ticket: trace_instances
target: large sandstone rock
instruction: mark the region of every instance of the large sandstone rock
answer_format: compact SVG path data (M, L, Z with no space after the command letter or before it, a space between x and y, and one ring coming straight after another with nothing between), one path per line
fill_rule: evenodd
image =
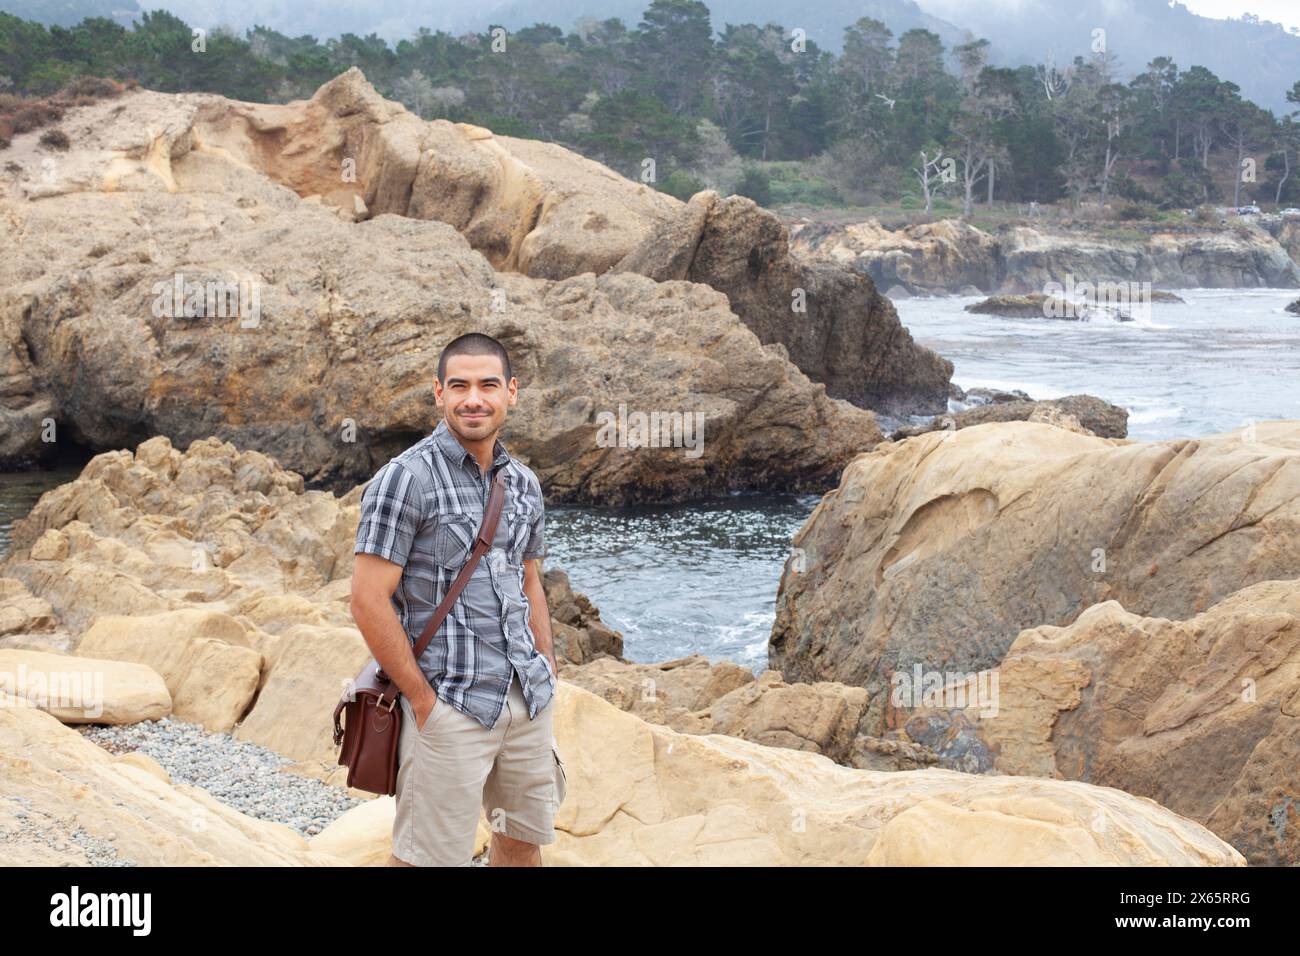
M66 723L124 724L164 717L172 712L172 699L165 681L155 670L143 664L27 650L0 649L0 691L19 697Z
M1132 614L1114 600L1092 606L1066 627L1043 626L1021 632L1000 666L996 714L929 708L891 714L891 721L914 727L962 739L961 751L986 755L980 770L1087 781L1147 797L1211 829L1257 865L1296 865L1300 860L1300 809L1294 803L1300 784L1300 580L1261 582L1234 593L1201 614L1180 621Z
M276 106L223 102L206 110L194 130L201 143L233 156L303 196L318 195L346 216L362 207L370 217L387 213L442 221L458 229L495 269L555 280L616 270L638 272L658 280L691 279L726 293L736 314L766 343L782 344L793 363L835 397L896 413L940 411L952 364L911 341L888 300L878 294L870 280L841 266L809 265L791 255L784 226L772 215L740 196L723 200L706 191L686 204L553 144L495 135L481 127L418 119L399 104L383 99L355 68L322 87L310 101ZM344 159L355 162L354 180L343 183L339 174ZM797 312L791 304L800 289L806 307Z
M225 732L234 728L247 712L261 681L264 659L259 651L246 645L249 640L243 627L229 615L196 609L184 609L157 615L132 617L102 616L83 635L77 647L77 656L135 662L149 667L164 678L176 717L200 725L210 732Z
M861 739L858 729L868 701L864 689L828 682L787 684L776 671L766 670L756 679L750 669L728 661L713 663L700 654L684 658L642 665L606 657L584 665L561 667L561 678L646 721L671 727L678 732L697 734L725 734L771 746L814 751L849 766L876 766L875 749L883 743ZM916 759L915 747L909 755Z
M788 233L777 219L747 198L735 196L723 199L708 191L698 194L669 221L650 234L615 267L617 271L635 271L658 279L685 278L703 282L727 294L732 307L765 342L781 342L794 362L811 377L826 384L829 394L896 415L942 411L952 363L914 344L909 333L899 324L891 304L864 274L835 264L807 260L791 254Z
M36 144L20 137L8 155L18 171L0 180L0 327L17 369L0 405L1 433L26 434L33 405L52 400L57 436L97 448L129 446L158 433L182 447L213 436L268 453L310 480L348 488L433 427L437 417L431 384L443 343L474 328L505 341L522 388L503 437L538 474L550 499L610 503L683 499L754 487L814 490L828 486L848 459L881 438L872 413L830 396L790 362L780 344L766 344L731 311L726 295L698 283L654 281L634 274L582 274L556 281L497 271L455 228L387 213L361 222L345 222L326 204L305 201L274 178L251 131L261 124L272 138L288 135L276 124L301 106L258 109L206 95L137 92L78 112L78 136L50 183L43 180ZM381 192L365 200L371 210L386 210L388 190L403 191L394 168L380 163L366 181L370 151L417 120L408 116L351 141L334 126L320 132L343 139L278 145L277 163L302 162L339 182L342 158L358 158L360 181ZM653 413L664 425L638 447L634 435L603 428L605 414L622 422ZM311 110L342 108L334 99L363 82L354 76L326 89ZM214 289L220 281L247 292L222 315ZM0 447L0 462L23 459L24 440ZM275 174L301 190L326 186L282 171ZM201 306L198 317L172 314L186 303ZM214 283L213 303L193 291ZM324 170L309 165L312 156L330 158ZM445 123L447 135L468 136Z
M1152 802L1114 790L1065 781L970 775L941 770L886 773L840 767L819 754L769 746L724 735L685 735L625 713L594 695L564 683L556 705L555 732L569 787L557 819L558 842L542 849L547 865L1243 865L1240 855L1199 825L1179 818Z
M1136 615L1188 618L1250 583L1300 576L1300 424L1270 421L1239 433L1189 440L1137 443L1100 439L1041 424L1012 422L923 435L880 447L849 464L839 488L826 496L793 540L797 550L781 579L768 659L790 681L833 680L869 689L872 702L864 733L882 732L891 675L921 666L925 671L973 672L998 666L1023 628L1068 625L1091 605L1114 599Z
M51 715L0 694L0 859L13 866L87 866L127 862L141 866L214 866L347 865L348 861L311 848L305 839L289 827L249 817L222 804L199 787L170 784L148 769L115 757Z

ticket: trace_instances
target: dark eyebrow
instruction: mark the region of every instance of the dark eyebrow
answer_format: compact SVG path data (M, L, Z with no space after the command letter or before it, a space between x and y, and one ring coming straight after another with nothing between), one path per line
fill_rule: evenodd
M495 382L500 384L504 384L503 378L498 375L490 375L479 380L482 382ZM469 379L462 377L449 377L443 386L455 383L468 383Z

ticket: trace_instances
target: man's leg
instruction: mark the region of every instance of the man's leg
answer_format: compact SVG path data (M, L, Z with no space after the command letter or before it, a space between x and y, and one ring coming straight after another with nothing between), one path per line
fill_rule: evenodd
M553 822L559 798L557 785L558 769L553 750L552 718L553 701L530 721L526 701L518 679L513 679L507 697L508 724L502 747L488 776L483 795L483 807L492 833L490 866L542 866L540 845L555 842Z
M492 834L489 866L540 867L542 864L539 845L512 838L499 831Z

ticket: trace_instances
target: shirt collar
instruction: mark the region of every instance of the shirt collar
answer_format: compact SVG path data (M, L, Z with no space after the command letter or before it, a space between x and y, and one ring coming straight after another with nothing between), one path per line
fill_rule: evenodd
M466 458L478 464L473 455L462 445L448 427L444 418L438 424L433 431L431 436L439 449L454 463L463 467ZM494 442L493 455L494 453L493 468L504 464L510 461L510 457L503 443L498 437Z

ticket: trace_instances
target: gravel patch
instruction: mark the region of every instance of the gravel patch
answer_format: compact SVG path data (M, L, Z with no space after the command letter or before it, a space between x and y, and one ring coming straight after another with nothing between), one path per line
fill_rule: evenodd
M346 790L280 769L294 761L276 752L225 733L209 733L196 724L166 718L123 725L81 725L77 728L90 740L112 753L137 751L157 761L175 782L199 786L225 805L252 817L288 825L307 839L321 832L329 823L362 801L347 794Z
M83 852L89 865L97 867L128 867L138 865L133 861L120 857L112 841L116 838L112 833L105 839L95 837L80 827L74 819L56 819L44 814L26 797L15 796L10 798L25 808L14 813L19 823L14 829L0 830L0 843L43 846L59 851L71 850L70 843L75 843Z

